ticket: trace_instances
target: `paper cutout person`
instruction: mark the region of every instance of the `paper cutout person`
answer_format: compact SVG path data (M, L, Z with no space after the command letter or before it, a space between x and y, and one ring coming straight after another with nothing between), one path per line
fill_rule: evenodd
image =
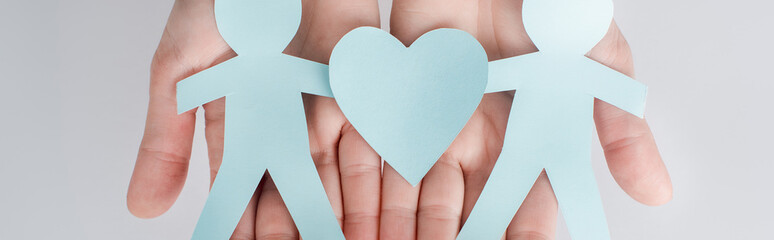
M593 173L590 158L591 139L593 126L593 102L596 97L642 118L646 87L630 78L584 56L604 36L612 22L613 9L611 0L524 0L523 19L527 32L540 51L536 53L491 62L487 92L516 90L502 152L482 193L460 232L457 239L500 239L505 230L542 170L546 171L554 190L571 236L577 240L601 240L610 238L600 196Z
M310 154L308 136L301 92L327 96L332 96L327 81L327 66L286 55L282 52L297 31L300 22L301 0L217 0L215 4L215 14L218 28L222 36L239 56L185 79L177 84L178 113L184 112L221 97L226 97L224 150L223 161L193 235L192 239L229 239L265 171L270 173L303 239L344 239Z

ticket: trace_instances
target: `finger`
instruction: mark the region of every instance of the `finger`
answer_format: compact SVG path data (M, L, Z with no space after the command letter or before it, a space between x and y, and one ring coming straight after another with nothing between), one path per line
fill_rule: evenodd
M306 113L310 144L311 155L324 188L340 226L343 226L343 205L340 176L339 171L338 150L340 134L340 127L344 124L345 120L333 99L324 97L309 95L303 95L304 105Z
M346 124L343 129L339 147L341 182L344 206L344 233L347 239L377 239L379 235L380 192L381 178L381 159L377 154L365 141L362 137L350 124Z
M461 222L462 207L464 200L464 191L465 191L463 174L459 162L444 155L430 170L425 177L421 189L418 207L417 218L417 239L454 239L459 231Z
M186 178L194 130L195 110L180 115L176 114L176 104L174 98L174 82L168 86L156 86L165 90L155 89L166 93L156 96L151 95L145 131L140 147L133 174L131 179L127 196L127 205L132 214L141 218L151 218L162 214L172 205L180 193Z
M255 239L298 239L299 235L291 216L282 199L277 188L268 173L264 185L262 189L260 197L258 199L255 224Z
M540 175L506 230L506 239L510 240L533 239L553 239L555 234L558 207L557 202L548 178L544 170Z
M608 165L612 175L624 191L637 201L650 205L658 205L668 202L672 196L672 190L671 181L665 166L661 158L653 136L646 121L600 100L595 100L594 117L601 144L604 150ZM633 76L633 67L631 55L628 45L614 22L607 35L588 55L590 58L628 75Z
M375 189L372 185L376 201L370 200L372 196L364 198L356 196L365 193L359 193L357 183L349 183L348 191L344 192L342 188L343 182L339 167L340 163L340 144L344 144L341 130L346 121L333 99L306 95L304 101L307 115L312 155L316 165L325 189L334 211L348 238L354 238L352 234L359 235L365 233L351 230L362 229L372 234L378 231L377 224L369 230L364 226L351 226L356 217L350 216L347 224L344 223L344 210L359 212L364 211L369 206L362 206L352 209L343 207L344 203L354 203L371 201L378 215L379 176L377 170ZM332 49L341 37L352 29L362 26L379 26L378 3L374 0L343 0L327 1L305 0L303 4L303 11L299 31L286 49L284 53L327 64ZM353 162L368 161L368 159L353 159ZM360 150L356 145L355 153ZM348 200L343 197L352 198Z
M487 180L489 173L491 173L491 168L489 171L485 171L470 173L464 173L465 189L462 215L461 222L464 223L467 218L472 210L473 206L475 206L475 202L478 198L483 190Z
M204 115L205 119L205 135L208 151L210 170L210 184L212 184L220 168L222 162L223 156L225 117L225 98L221 98L204 105L203 108L205 111Z
M175 93L175 82L180 80L190 75L182 70L176 74L173 69L166 72L152 74L151 94L145 131L140 147L135 167L127 196L127 203L131 212L138 217L146 218L158 216L167 210L174 202L182 189L187 173L193 138L195 122L195 109L177 116ZM207 122L207 128L206 135L210 157L210 163L213 179L222 158L223 120L224 99L220 99L205 105ZM226 56L212 63L214 65L227 59L231 56Z
M382 185L381 213L380 214L380 239L385 240L411 240L416 239L416 232L417 208L421 183L414 187L409 183L395 170L388 164L388 163L384 163Z
M335 45L341 37L351 30L358 27L363 26L379 27L380 23L379 14L378 1L374 0L304 0L303 3L301 23L297 34L287 47L284 52L291 55L323 63L327 63L331 53Z
M455 0L395 0L392 5L390 26L392 34L406 45L410 44L417 38L428 31L439 28L454 28L462 30L474 35L478 26L478 17L479 1Z
M371 0L346 0L326 1L304 0L303 5L303 11L299 30L284 52L291 55L323 63L327 63L331 52L337 41L350 30L360 26L378 26L379 22L377 1ZM339 169L339 142L342 127L346 121L333 99L315 96L304 95L304 104L307 116L311 153L327 195L339 223L344 228L344 202ZM378 212L378 196L379 192L377 183L375 192L377 197L376 209ZM357 227L350 227L344 229L359 229ZM359 193L352 191L347 192L357 195ZM354 199L363 202L366 199ZM378 228L370 231L378 232ZM345 235L351 235L345 230Z
M146 218L158 216L164 212L172 205L182 189L186 177L194 129L195 110L177 116L175 83L194 73L230 58L235 55L217 32L212 9L213 5L211 1L176 1L152 63L149 105L145 131L130 184L127 196L127 204L131 213L139 217ZM197 26L193 30L191 26Z
M485 95L482 99L481 103L463 129L445 153L451 156L460 156L460 163L463 173L465 185L465 191L462 215L462 224L466 221L485 186L502 149L504 136L513 97L508 93L494 93Z
M491 53L490 60L495 60L501 58L506 58L534 52L538 50L532 42L527 33L524 27L522 19L522 0L493 0L491 6L492 18L491 16L492 26L493 44L483 44L485 48L496 49L499 51L487 51Z
M476 201L479 197L483 190L493 166L494 165L485 167L474 170L467 170L463 167L464 183L464 196L461 223L465 223L475 205Z
M261 187L259 186L248 204L244 213L236 227L230 239L233 240L240 240L255 239L255 226L256 228L255 219L256 215L257 201L259 197Z
M179 72L166 71L169 69L152 69L150 99L146 121L146 126L128 192L127 201L128 208L135 216L143 218L155 217L166 211L174 202L181 191L186 178L194 131L195 119L195 110L178 115L176 110L175 87L175 82L183 78ZM165 53L157 52L153 66L158 66L155 62L164 60L157 57ZM162 38L162 43L170 40L166 32Z

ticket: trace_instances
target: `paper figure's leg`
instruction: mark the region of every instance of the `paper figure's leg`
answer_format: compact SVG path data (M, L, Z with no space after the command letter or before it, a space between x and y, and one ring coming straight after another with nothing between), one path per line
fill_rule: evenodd
M532 154L523 154L513 148L504 148L480 196L457 238L459 240L495 240L500 239L541 172L543 167Z
M288 208L291 215L299 231L301 237L306 240L312 240L319 239L328 240L345 239L324 189L321 181L309 152L308 148L300 148L296 153L288 157L286 162L274 165L269 171L276 185L285 204ZM301 146L305 146L302 142Z
M609 240L610 236L602 204L601 198L592 168L589 159L589 154L578 156L573 159L565 159L559 163L546 169L546 171L554 189L559 205L573 240Z
M200 240L229 239L236 227L259 183L265 170L264 166L259 165L260 161L248 158L250 156L255 156L247 151L239 151L242 149L230 149L227 145L224 154L222 165L221 165L193 234L192 239Z

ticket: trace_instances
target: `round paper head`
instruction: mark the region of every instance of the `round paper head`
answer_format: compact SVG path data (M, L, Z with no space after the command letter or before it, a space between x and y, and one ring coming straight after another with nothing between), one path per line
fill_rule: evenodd
M294 36L298 29L301 17L301 0L215 0L215 15L218 28L220 33L225 40L237 54L254 53L281 53Z
M532 40L541 52L556 52L583 55L592 49L604 36L607 32L613 19L613 2L609 0L524 0L523 7L523 20L526 31Z

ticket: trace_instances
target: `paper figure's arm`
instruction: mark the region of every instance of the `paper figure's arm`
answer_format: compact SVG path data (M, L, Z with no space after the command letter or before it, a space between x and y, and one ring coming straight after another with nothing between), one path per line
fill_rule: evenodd
M541 54L537 52L489 62L488 81L485 93L489 93L515 90L519 88L521 84L531 79L535 79L535 75L537 71L541 66L540 60Z
M299 84L301 92L328 97L333 97L329 81L329 69L328 65L292 56L287 55L287 58L290 64L292 71L289 76L295 78L295 82Z
M588 58L584 58L580 67L583 72L583 77L586 84L586 91L595 97L641 118L643 117L646 97L647 93L647 86L626 75Z
M239 74L241 74L237 57L195 74L177 83L177 108L178 114L188 111L209 102L228 95L232 93L236 87L234 83Z

